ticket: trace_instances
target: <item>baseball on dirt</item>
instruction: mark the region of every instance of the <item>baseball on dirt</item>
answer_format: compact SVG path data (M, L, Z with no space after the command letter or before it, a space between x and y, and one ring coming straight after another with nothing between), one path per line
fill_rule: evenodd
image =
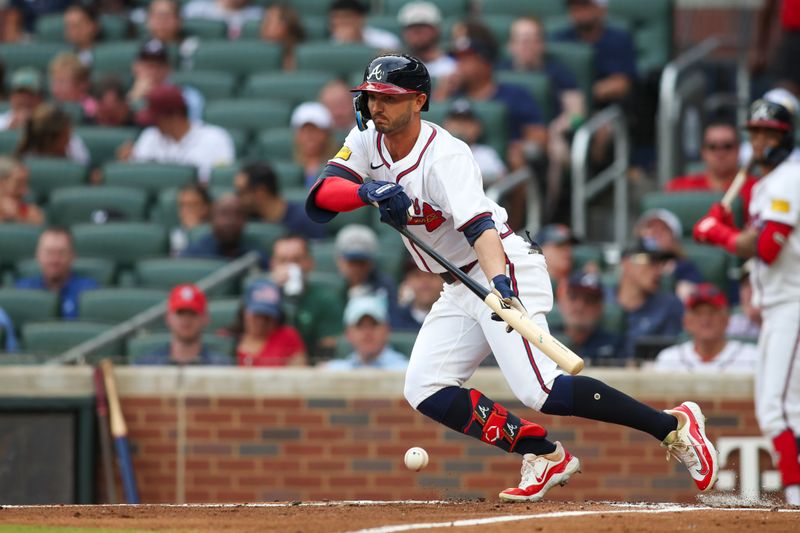
M427 451L420 447L413 447L408 449L404 458L404 462L407 468L414 471L419 471L426 467L429 461L429 457Z

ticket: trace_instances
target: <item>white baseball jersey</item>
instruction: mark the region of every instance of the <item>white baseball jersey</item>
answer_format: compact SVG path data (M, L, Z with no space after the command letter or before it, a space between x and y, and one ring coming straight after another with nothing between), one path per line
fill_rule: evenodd
M383 142L383 134L376 131L371 120L366 131L359 131L356 127L349 133L342 148L328 164L344 167L362 180L388 181L400 184L412 202L413 215L408 222L408 230L457 266L462 267L476 260L477 256L462 232L470 223L487 214L491 216L500 235L504 237L512 233L506 225L507 215L505 210L485 196L480 170L468 146L437 125L426 121L421 121L421 130L416 143L408 155L398 161L393 161ZM407 248L420 269L437 273L445 272L444 268L403 237Z
M728 341L723 349L713 360L707 361L703 360L695 349L693 341L689 340L683 343L668 347L659 353L652 368L658 371L682 371L702 373L754 373L757 367L759 358L758 351L755 345L734 341Z
M758 182L754 187L751 201L749 206L751 225L759 229L763 227L767 221L773 221L791 226L795 229L789 234L788 238L776 260L768 265L756 257L752 274L753 304L758 307L765 307L789 301L800 301L800 232L797 227L800 216L800 162L786 160Z

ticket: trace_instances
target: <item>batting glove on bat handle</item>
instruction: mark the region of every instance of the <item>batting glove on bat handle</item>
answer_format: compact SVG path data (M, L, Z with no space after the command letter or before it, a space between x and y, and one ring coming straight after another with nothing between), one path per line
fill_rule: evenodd
M370 181L361 185L358 190L358 194L361 200L366 204L377 204L380 212L380 220L399 228L405 228L408 218L407 210L413 204L405 193L402 186L398 184L386 181Z
M492 290L501 300L504 305L509 308L514 308L525 316L528 316L528 312L514 291L511 286L511 279L507 276L502 274L494 277L490 283ZM500 316L493 312L491 318L496 321L504 321ZM514 330L509 324L506 328L506 332L509 333Z

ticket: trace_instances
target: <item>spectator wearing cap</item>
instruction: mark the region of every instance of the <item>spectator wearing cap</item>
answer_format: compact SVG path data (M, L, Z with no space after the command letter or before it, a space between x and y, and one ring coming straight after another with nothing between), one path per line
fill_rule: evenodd
M705 373L754 372L758 363L759 355L755 345L726 339L726 329L729 323L730 312L726 295L713 285L704 283L697 286L686 301L686 308L683 320L684 329L690 335L690 340L664 349L658 354L653 368L660 371L679 371Z
M97 9L92 5L80 3L73 3L64 12L63 18L64 24L64 40L72 46L75 53L84 65L91 67L93 60L93 50L98 41L102 41L102 30Z
M227 35L229 39L237 39L241 36L242 28L246 22L261 20L263 10L260 6L250 5L249 0L192 0L183 7L182 14L184 18L214 20L219 20L227 23Z
M336 141L333 134L332 127L333 127L331 114L323 104L316 102L306 102L301 104L293 111L290 122L294 132L294 160L303 167L306 185L310 187L317 179L326 163L336 152Z
M90 155L83 141L74 133L72 119L64 110L49 103L42 103L35 108L26 122L21 139L15 151L15 155L20 158L27 156L66 158L84 165L89 163Z
M91 92L94 103L94 114L88 114L84 113L83 122L88 125L108 127L131 127L135 126L134 116L126 97L126 89L117 76L106 76L93 84Z
M197 168L199 180L204 183L208 183L213 167L232 164L235 159L235 151L233 141L229 133L221 127L190 120L186 103L180 89L172 86L161 86L152 90L147 97L148 104L145 112L154 125L147 128L142 132L132 147L124 144L118 151L118 157L135 161L150 161L160 163L172 163L193 165Z
M181 65L187 65L200 44L198 37L187 35L183 28L180 13L180 2L176 0L152 0L147 8L146 26L150 37L159 41L168 46L176 46Z
M382 299L374 296L362 296L351 299L348 303L344 313L345 337L353 347L353 352L344 359L329 361L323 368L330 370L353 370L365 368L386 370L405 371L408 364L408 358L390 347L388 343L391 330L389 326L386 307Z
M663 275L669 279L674 288L676 295L684 302L696 285L703 281L703 277L697 267L686 255L681 243L682 225L677 216L669 210L661 208L656 208L647 211L641 215L635 225L635 235L639 238L644 240L654 247L671 254L675 258L665 263Z
M14 71L11 77L10 83L9 110L0 115L0 130L4 130L22 128L37 106L43 102L42 92L43 88L41 75L38 70L30 67L23 67Z
M750 277L750 273L753 266L753 258L742 264L738 288L739 308L734 310L731 314L726 334L730 337L757 341L760 331L762 319L760 309L752 305L752 287Z
M332 123L332 128L336 134L344 135L348 134L355 125L355 116L353 106L353 97L349 86L342 80L336 78L326 83L320 91L318 99L327 109L330 114Z
M57 294L59 316L64 319L77 319L79 315L78 303L81 292L99 288L99 284L95 280L81 276L74 272L72 268L76 256L71 235L66 230L58 228L48 228L40 236L37 243L35 257L41 273L35 276L18 280L15 284L15 288L45 290Z
M250 163L241 168L234 178L234 186L237 194L249 218L254 220L282 225L288 232L304 236L309 239L318 239L325 237L325 226L314 222L309 219L302 204L286 200L281 194L277 176L272 168L267 163Z
M608 0L567 0L567 6L572 25L552 35L553 40L558 41L586 43L594 48L594 66L595 78L592 87L592 96L595 107L599 108L624 99L630 94L637 77L635 49L633 39L627 31L607 25L606 14Z
M283 3L278 3L269 6L265 9L260 28L260 36L263 41L279 44L282 48L282 70L290 71L295 69L295 47L306 39L306 33L299 13L290 5Z
M0 156L0 223L19 223L41 225L44 221L44 213L38 206L28 201L29 189L29 170L21 161L5 156Z
M670 253L659 250L647 241L640 240L623 251L619 284L612 296L623 310L625 318L625 334L622 352L624 357L631 358L635 355L637 340L646 337L676 337L682 332L683 303L672 293L661 290L661 278L665 262L675 257Z
M739 169L740 137L734 124L724 122L713 122L704 128L701 157L705 167L704 172L676 177L667 183L665 187L666 192L682 193L696 191L711 191L723 193L728 189ZM743 210L746 218L749 212L749 202L752 195L752 190L758 179L753 176L749 174L740 194L743 201Z
M336 263L339 272L346 284L345 288L344 299L348 300L357 296L371 295L380 297L385 301L391 317L395 317L397 313L397 288L395 282L378 270L376 261L379 245L375 232L367 226L355 224L348 224L339 231L335 240Z
M418 331L426 317L439 297L443 287L443 279L437 274L420 270L412 260L406 262L406 271L405 276L398 291L400 306L396 315L392 320L391 324L392 330L411 331Z
M246 217L244 208L238 197L233 194L225 194L214 202L211 212L211 233L206 235L191 243L181 252L180 257L191 257L230 260L238 258L252 251L258 252L260 256L260 265L265 268L268 263L267 257L259 248L247 242L244 236Z
M80 105L84 116L93 116L96 112L96 104L89 94L90 80L89 76L90 72L88 67L81 62L77 55L69 52L58 54L48 65L48 77L50 97L56 103L74 103Z
M407 53L421 60L425 65L432 78L446 77L452 75L456 69L455 60L444 52L440 46L440 27L442 20L441 12L434 3L425 1L415 1L404 4L398 13L398 21L402 29L403 44Z
M569 278L566 289L559 294L557 304L563 318L563 331L554 331L555 335L592 364L618 364L620 360L621 337L604 330L601 324L604 304L604 291L598 275L593 272L575 272Z
M579 242L572 233L569 227L563 224L550 224L543 227L536 233L534 240L541 248L547 264L548 273L556 295L566 287L568 279L572 272L574 264L573 257L573 246Z
M474 112L469 100L461 98L453 101L449 109L444 122L444 128L451 134L465 142L469 147L480 169L483 180L484 187L488 187L504 177L507 172L505 164L494 148L488 145L479 142L483 134L483 128L482 124Z
M252 282L246 290L242 333L237 345L237 358L239 366L261 366L265 367L302 366L307 365L306 348L297 330L284 323L281 305L281 291L277 285L267 279L259 279Z
M570 153L568 136L585 120L586 105L574 74L557 60L546 55L546 45L544 29L540 21L534 17L519 17L511 25L508 49L511 55L511 59L501 61L497 68L523 72L540 73L547 77L550 83L552 101L550 105L553 117L548 126L548 168L545 207L548 212L545 216L546 221L552 218L554 209L558 206L561 194L562 173L569 163Z
M281 288L283 295L283 306L287 322L298 330L307 348L310 362L314 363L331 358L334 354L338 338L342 332L342 314L344 310L344 299L329 285L314 279L309 275L315 270L315 263L311 254L309 240L299 234L287 234L274 241L269 264L270 278Z
M168 50L165 44L157 39L150 39L142 44L136 59L132 65L133 83L128 93L127 98L131 106L137 114L136 119L140 125L148 126L153 124L153 117L143 110L150 94L154 89L171 85L169 79L172 73ZM192 87L188 86L181 86L180 88L187 110L188 117L193 121L201 121L205 100L201 93Z
M133 360L132 365L229 365L233 363L232 358L226 355L215 353L203 340L203 332L209 323L209 319L206 296L199 288L191 284L183 284L175 287L171 290L168 300L167 308L166 323L171 335L169 343Z
M402 45L399 39L390 32L366 25L369 8L367 0L333 0L329 6L329 28L331 39L334 43L354 43L363 44L381 51L396 51L401 49Z

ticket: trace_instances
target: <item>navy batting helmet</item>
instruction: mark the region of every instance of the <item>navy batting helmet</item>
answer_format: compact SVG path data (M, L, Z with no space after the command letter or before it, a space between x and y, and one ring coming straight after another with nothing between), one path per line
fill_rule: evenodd
M431 93L431 83L430 76L424 64L415 57L407 55L388 54L374 58L365 69L363 82L350 91L359 93L353 100L357 123L360 130L366 129L366 123L371 117L367 104L367 92L376 92L386 94L425 94L427 98L423 106L422 111L428 110Z
M748 121L746 125L748 129L759 128L773 129L782 133L781 140L778 146L769 148L764 154L761 162L774 168L790 155L794 148L794 123L792 113L783 105L763 99L759 99L752 104Z

